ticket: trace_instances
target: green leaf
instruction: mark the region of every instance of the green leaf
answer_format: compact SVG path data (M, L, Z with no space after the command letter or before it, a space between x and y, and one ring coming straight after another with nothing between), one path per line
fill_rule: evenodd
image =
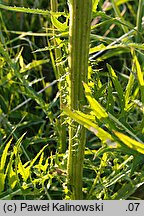
M88 86L86 83L83 83L85 90L85 94L88 101L91 107L91 108L95 114L95 116L99 119L103 118L107 118L108 116L108 115L104 108L92 97L90 88Z
M42 153L44 150L48 145L45 145L35 157L31 162L30 165L30 167L32 167L34 163L35 163L38 158Z
M92 10L94 13L97 9L97 5L98 7L99 0L92 0Z
M30 167L25 168L21 161L19 154L17 157L18 161L18 171L21 175L24 181L26 182L27 180L30 176Z
M130 148L140 153L144 154L144 143L139 142L129 137L128 136L116 131L114 131L115 135L126 145Z
M67 30L68 26L67 27L67 22L63 23L62 23L57 19L53 16L51 16L51 20L54 27L60 31L62 32Z
M44 153L43 151L40 157L39 161L40 162L33 167L37 169L38 169L39 172L42 172L40 171L46 172L46 171L48 168L49 163L48 162L48 157L46 160L44 165L43 166L44 158Z
M135 54L134 57L134 61L136 68L137 75L140 88L141 94L141 100L144 105L144 78L143 73L142 73L140 64Z
M22 67L20 71L20 73L22 73L32 69L36 67L49 62L49 60L33 60L32 62L27 65Z
M101 128L93 122L89 119L91 118L86 118L86 114L85 117L82 112L82 115L80 111L76 111L72 112L71 110L66 107L63 108L63 109L66 114L73 119L95 134L98 138L102 140L102 141L111 145L113 143L113 139L111 135L107 132Z
M130 98L131 94L134 84L135 77L132 71L129 77L129 80L126 87L125 92L125 111L129 111L130 107L131 109L131 105L130 101L131 97Z
M94 47L90 48L89 53L90 54L92 54L99 51L106 49L106 46L103 44L99 44L101 45L98 45Z
M0 8L2 9L11 11L16 12L28 13L32 14L36 14L49 15L50 13L48 10L34 9L22 7L18 7L14 6L15 7L9 6L5 6L7 5L0 4Z
M13 168L11 167L13 166L11 166L8 173L8 179L9 185L11 189L14 189L17 183L17 176L16 172L14 172Z
M11 154L10 159L7 166L6 170L5 174L6 173L8 180L9 185L11 189L14 189L18 181L17 178L17 174L13 169L13 165L14 159L13 161L14 154L14 150Z
M135 54L134 56L134 62L136 67L137 75L140 86L144 86L144 81L143 74L141 70L141 67L137 58Z
M4 174L2 170L0 170L0 193L4 190L5 180L6 175Z
M120 104L122 109L124 109L125 103L124 99L124 95L122 87L119 81L118 82L118 78L116 74L112 68L108 63L107 66L107 67L111 76L113 83L118 94Z
M140 139L131 131L122 123L113 115L109 113L107 113L103 107L92 97L91 91L87 84L85 83L83 83L85 89L86 95L86 97L90 105L91 110L92 108L93 113L97 119L98 119L103 123L104 123L109 130L117 130L117 125L121 127L128 133L132 136L138 141L140 141Z
M4 172L4 168L6 164L6 160L8 155L8 150L12 141L12 137L11 140L6 144L5 148L1 157L0 168L1 171Z
M17 153L19 149L23 139L26 134L25 132L17 141L14 147L14 148Z

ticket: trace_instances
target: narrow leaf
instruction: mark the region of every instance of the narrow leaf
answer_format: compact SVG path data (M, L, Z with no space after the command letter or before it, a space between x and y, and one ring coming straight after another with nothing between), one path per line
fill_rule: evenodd
M125 104L124 99L124 95L122 87L119 81L117 76L112 67L108 64L107 65L108 69L112 79L113 83L118 94L120 104L122 109L124 109Z
M140 86L144 86L144 82L143 73L142 73L140 65L138 60L135 54L134 56L134 60L136 68L137 74L138 79Z
M139 142L129 137L128 136L116 131L114 131L115 135L126 145L130 148L140 153L144 154L144 143Z
M100 0L93 0L92 3L92 11L94 11L95 12L97 8L99 1Z
M6 175L1 171L3 170L0 170L0 193L4 190L5 180Z
M42 153L44 150L48 145L45 145L35 157L31 162L30 165L31 168L35 162Z
M93 122L87 118L86 117L85 115L84 117L82 112L82 116L80 111L76 112L78 111L73 112L69 109L66 107L63 108L63 109L66 114L73 119L95 134L98 138L107 143L111 143L109 142L114 140L113 139L111 135L107 132L101 128Z
M11 11L16 12L28 13L32 14L36 14L49 15L50 13L48 10L34 9L22 7L18 7L14 6L15 7L9 6L5 6L7 5L0 4L0 8L2 9Z
M15 171L14 173L13 167L12 169L12 165L9 170L8 176L8 180L10 188L13 189L14 189L17 183L17 176Z
M22 163L19 155L17 156L18 158L18 171L21 175L24 181L26 182L30 175L30 167L24 168L23 164Z
M0 170L4 172L4 168L6 163L6 161L8 154L8 150L12 141L12 137L11 140L6 144L5 148L1 157L0 168Z
M86 83L83 83L85 90L85 94L88 101L91 107L91 108L95 114L98 119L105 118L109 117L108 116L107 112L106 112L102 106L92 97L90 88L88 86Z
M65 22L66 23L62 23L57 19L53 16L52 15L51 19L53 26L60 31L62 31L62 32L67 30L67 23Z

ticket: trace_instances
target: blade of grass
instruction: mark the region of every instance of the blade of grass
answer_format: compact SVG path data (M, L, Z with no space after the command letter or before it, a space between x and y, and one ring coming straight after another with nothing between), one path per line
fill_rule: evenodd
M143 12L144 10L144 1L143 0L139 0L138 9L137 13L137 17L136 24L138 32L136 37L136 41L137 43L141 41L141 37L142 25L142 18L144 14Z

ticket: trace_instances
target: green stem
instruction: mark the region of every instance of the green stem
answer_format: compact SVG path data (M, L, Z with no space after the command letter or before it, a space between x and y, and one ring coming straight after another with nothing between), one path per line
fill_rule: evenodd
M90 35L90 29L92 6L92 0L71 0L69 5L70 9L70 18L69 41L69 98L69 106L71 110L82 110L82 108L85 103L85 98L83 88L82 81L87 82L88 66L89 41ZM85 144L85 136L86 132L84 128L77 123L70 120L69 129L69 146L68 165L67 169L68 173L68 187L71 193L71 199L83 199L82 188L83 167Z
M64 124L65 118L64 116L60 116L59 123L59 132L58 149L59 152L64 153L66 150L66 125ZM60 92L60 109L61 111L64 103L65 105L65 96L64 98L65 92L65 80L62 81L58 83L58 88ZM65 73L65 70L61 64L56 65L54 62L54 70L58 71L54 74L57 74L57 79L61 78ZM55 48L54 52L55 58L55 62L60 59L62 58L62 54L60 48ZM56 0L51 0L51 9L53 12L57 12L58 10L58 1ZM54 39L53 42L56 47L58 45L56 39ZM55 29L53 32L54 36L55 34ZM53 27L54 29L54 26Z

